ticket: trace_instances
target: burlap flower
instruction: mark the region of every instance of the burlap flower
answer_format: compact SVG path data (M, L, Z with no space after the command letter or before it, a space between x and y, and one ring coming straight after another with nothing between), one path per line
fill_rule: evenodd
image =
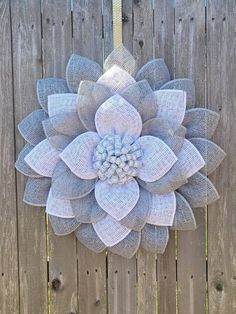
M140 245L150 252L163 253L168 242L169 228L177 230L191 230L197 228L192 208L205 206L217 200L219 196L214 186L206 176L217 168L225 156L224 151L210 140L218 124L219 114L203 108L193 108L195 104L195 90L192 80L186 79L170 80L170 75L163 59L152 60L137 71L134 58L122 45L109 55L104 64L104 72L97 63L79 55L72 55L67 66L66 79L54 78L40 79L37 83L37 94L41 109L36 110L26 117L19 125L19 131L27 142L16 162L16 167L20 172L29 177L25 187L24 202L37 206L45 206L52 226L56 234L65 235L74 232L79 240L87 247L96 252L100 252L107 248L114 253L130 258L135 254Z

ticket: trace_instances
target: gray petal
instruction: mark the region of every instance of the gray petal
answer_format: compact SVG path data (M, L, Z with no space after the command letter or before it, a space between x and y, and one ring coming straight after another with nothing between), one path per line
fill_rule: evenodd
M176 199L176 211L173 226L171 229L176 230L180 230L184 231L188 230L192 230L196 229L196 221L192 210L189 204L185 198L180 194L176 192L175 191Z
M34 111L27 116L19 123L18 127L19 131L24 139L29 143L33 145L36 145L44 139L45 139L45 136L42 124L42 121L48 118L48 115L41 109L39 109Z
M179 187L178 192L184 196L184 197L188 202L192 208L202 207L209 204L215 202L218 198L219 200L219 195L215 187L211 181L204 175L199 172L198 172L188 179L188 183L184 185L180 188Z
M92 191L87 195L81 198L75 199L76 200L71 200L71 206L76 219L81 222L86 223L94 223L106 216L106 212L99 206L95 198L94 191Z
M114 246L113 247L109 247L109 249L111 252L121 256L129 259L133 257L137 251L140 245L141 239L141 234L140 232L132 231L133 232L129 233L127 237L123 240Z
M113 94L109 88L100 84L90 81L81 81L79 88L78 95L78 104L77 108L79 117L81 121L86 128L91 131L96 131L95 122L94 123L95 118L95 114L97 110L103 102L113 95Z
M81 224L77 230L76 229L75 234L78 240L85 246L89 249L95 252L95 253L99 253L103 251L106 247L105 245L100 239L97 235L92 225L93 224Z
M52 193L55 198L62 199L67 199L69 200L78 198L83 197L92 191L94 188L96 180L86 180L79 178L74 174L71 171L66 165L63 161L59 161L56 166L53 173L52 180Z
M120 45L120 46L113 50L108 56L105 60L104 65L104 70L106 71L110 69L113 65L117 65L121 68L122 68L127 72L132 75L136 72L136 62L134 58L130 52L122 45Z
M153 90L157 90L158 89L164 84L168 81L170 80L170 76L169 71L163 59L154 59L145 64L137 73L136 78L137 82L138 81L145 79L147 80Z
M187 182L187 180L180 166L176 163L163 177L156 181L152 182L147 182L140 180L142 179L137 179L140 185L145 189L151 193L158 194L163 194L167 193L172 192Z
M43 109L47 112L48 108L48 96L53 94L64 93L69 93L69 90L67 85L66 80L59 78L54 78L53 77L49 78L39 79L37 82L36 92L39 103Z
M120 95L124 98L131 104L134 106L141 116L143 122L144 122L152 118L156 117L158 107L155 95L152 90L150 86L146 80L142 80L140 81L130 85L120 92Z
M42 177L42 176L37 173L32 169L29 166L25 161L24 159L33 148L34 146L28 143L24 146L24 147L19 154L15 164L16 169L20 172L26 176L37 178Z
M142 132L142 136L146 135L150 135L155 136L163 140L167 137L172 136L174 135L174 131L175 125L171 125L173 124L169 121L165 120L161 118L152 118L144 123L143 125Z
M62 134L69 136L73 136L78 135L85 132L86 130L79 118L78 114L76 113L69 113L65 114L59 114L52 117L50 117L50 121L53 126L55 130Z
M195 87L192 79L181 78L179 79L172 80L164 84L160 89L171 89L184 90L187 94L187 109L193 108L195 105Z
M177 155L179 153L183 145L184 141L184 137L179 136L174 134L173 136L169 136L162 140L171 148L171 150Z
M169 238L169 232L168 227L162 226L157 226L149 224L146 224L142 231L141 246L146 250L152 253L158 253L163 254L167 245Z
M213 135L217 127L219 121L220 115L217 113L208 109L202 108L195 108L186 111L185 116L183 123L183 125L187 128L186 137L186 138L199 137L210 139Z
M120 220L120 223L130 229L137 231L141 231L147 221L149 215L150 209L150 202L151 200L150 193L144 189L140 187L140 194L139 199L137 203L127 216Z
M85 57L79 56L81 55L72 54L67 65L66 72L66 77L68 86L71 92L76 93L78 92L78 88L81 81L82 80L84 80L97 81L100 76L102 75L103 71L99 64Z
M74 218L65 218L57 217L52 215L48 215L50 222L55 234L58 235L67 235L71 233L77 229L80 225L80 223Z
M40 178L29 178L26 183L24 195L23 200L26 203L35 206L42 206L42 207L46 206L46 204L51 184L51 179L49 178L44 177Z
M221 148L211 141L203 138L193 138L188 140L195 146L202 156L206 164L200 171L201 172L207 175L208 175L214 171L221 163L225 157L226 155L224 151Z

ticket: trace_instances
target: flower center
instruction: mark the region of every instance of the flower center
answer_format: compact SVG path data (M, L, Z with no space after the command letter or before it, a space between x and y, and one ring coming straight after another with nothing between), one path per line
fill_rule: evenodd
M105 181L105 180L110 184L114 184L116 183L123 184L130 180L138 174L138 168L142 167L142 162L139 160L142 155L142 151L139 144L134 141L132 137L126 135L123 137L117 134L113 135L109 135L103 138L95 149L93 159L94 164L94 168L97 169L97 173L100 180Z

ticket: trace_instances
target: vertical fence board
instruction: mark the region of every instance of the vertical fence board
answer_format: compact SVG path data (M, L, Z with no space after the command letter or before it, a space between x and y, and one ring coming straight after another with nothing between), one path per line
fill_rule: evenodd
M74 234L67 236L59 237L55 235L49 223L48 229L49 235L49 245L48 249L49 253L49 278L51 291L50 292L50 309L51 313L68 313L77 311L77 267L76 244L76 239ZM42 0L42 18L43 40L42 51L43 49L43 71L44 77L54 76L59 77L65 77L65 70L67 62L72 52L72 40L71 17L71 6L70 1L59 0Z
M79 313L97 313L101 314L106 313L107 304L106 303L106 253L96 254L90 251L78 242L77 246L78 266L78 283ZM81 0L73 0L73 49L75 53L79 53L92 59L102 65L103 59L102 19L102 1L93 0L89 1Z
M133 53L133 1L127 0L123 0L122 5L122 33L123 43L126 48L132 53Z
M19 257L20 302L20 313L47 313L47 272L46 249L45 214L44 209L28 206L22 202L25 180L21 174L17 174L18 221ZM13 61L14 85L15 119L16 125L29 113L37 107L37 103L35 89L35 81L42 76L41 36L41 20L40 1L19 0L11 1L12 23ZM23 146L23 141L18 131L16 129L16 146L17 154Z
M222 147L227 152L227 157L221 166L214 174L210 176L217 188L221 197L219 201L209 206L208 211L208 267L209 307L209 313L217 314L236 313L236 247L235 243L236 235L236 215L235 211L236 197L236 165L235 161L236 147L235 143L236 131L235 117L236 99L236 82L235 78L236 60L236 30L235 26L236 14L236 1L209 0L207 10L207 75L208 107L220 113L221 117L217 131L214 137L214 141Z
M107 57L112 50L113 48L113 16L112 11L113 13L113 8L112 1L110 0L103 0L102 17L103 15L103 31L104 51L104 59Z
M204 106L205 102L205 0L192 1L184 0L177 0L175 11L175 58L176 78L183 77L188 77L193 79L196 87L196 105ZM205 208L194 210L197 223L197 230L193 231L183 232L178 232L178 261L177 265L178 279L178 303L179 313L204 313L205 309L206 287L206 267L205 244Z
M164 1L160 0L154 1L154 36L155 58L164 58L170 72L171 77L174 78L174 1L172 0ZM158 313L163 313L170 314L175 313L176 309L176 269L175 236L174 232L170 230L170 237L164 256L158 255L157 264L158 297Z
M15 155L14 148L14 117L12 81L12 68L11 29L10 18L9 1L4 1L0 3L0 22L2 26L0 40L0 53L1 57L0 70L0 105L0 138L1 142L0 167L1 188L0 197L0 246L1 250L0 265L0 286L2 287L0 291L0 313L19 313L19 298L18 275L17 232L16 190L15 185L14 159Z

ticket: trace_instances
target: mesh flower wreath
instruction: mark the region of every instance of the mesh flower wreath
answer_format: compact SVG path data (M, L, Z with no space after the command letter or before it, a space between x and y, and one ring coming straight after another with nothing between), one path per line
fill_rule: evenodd
M106 58L104 65L104 75L102 69L97 63L79 55L72 54L66 69L66 80L59 78L48 78L37 80L37 97L42 109L35 110L19 124L19 130L27 143L20 153L16 162L16 169L28 177L24 194L24 202L37 206L45 206L52 226L56 235L64 235L74 232L79 241L88 248L98 253L107 248L114 253L130 258L135 254L140 245L149 252L164 253L169 237L169 228L176 230L191 230L197 228L192 208L201 207L217 200L219 196L214 186L206 176L217 168L225 156L224 151L210 140L218 124L219 116L216 112L201 108L193 108L195 104L195 89L192 80L186 79L170 80L170 75L163 59L151 60L137 72L134 57L121 45Z

